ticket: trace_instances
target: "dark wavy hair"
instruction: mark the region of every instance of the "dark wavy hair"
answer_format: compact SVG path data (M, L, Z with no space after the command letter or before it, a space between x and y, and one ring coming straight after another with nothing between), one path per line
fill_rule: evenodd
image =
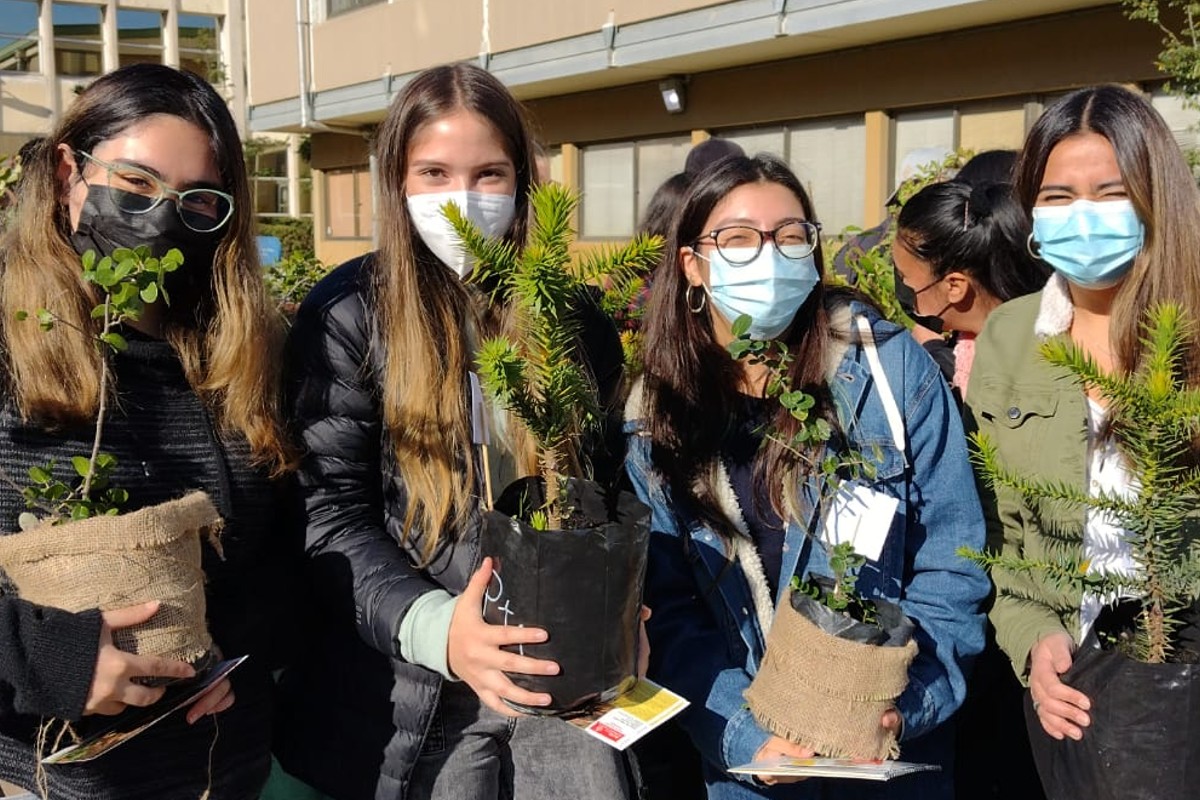
M713 470L746 405L738 392L744 375L743 366L716 342L710 313L692 313L686 295L688 286L683 270L683 250L696 245L714 208L732 191L746 184L773 183L786 187L798 199L808 221L818 220L807 192L784 162L770 155L725 158L710 172L698 177L685 196L651 293L647 316L644 364L644 416L652 442L652 457L656 467L676 489L695 495L698 513L717 529L732 535L731 524L718 508ZM780 338L795 356L790 367L790 383L817 397L817 413L835 423L831 396L825 383L826 353L832 336L826 306L829 289L819 282ZM771 508L784 517L788 498L804 465L773 438L765 441L755 462L756 485L768 487ZM798 423L781 405L772 414L771 426L786 440L798 429ZM818 272L824 277L823 253L819 243L813 255Z
M964 271L986 292L1002 302L1040 290L1051 272L1047 265L1030 254L1026 244L1032 228L1030 220L1012 194L1010 185L1002 183L979 183L974 186L956 180L928 186L912 197L901 210L897 223L897 241L917 257L928 264L934 277L939 280L952 271Z

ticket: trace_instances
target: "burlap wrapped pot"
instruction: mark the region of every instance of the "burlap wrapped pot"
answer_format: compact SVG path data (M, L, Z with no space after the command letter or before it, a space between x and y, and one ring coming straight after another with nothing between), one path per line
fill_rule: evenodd
M768 731L829 757L874 759L895 758L900 751L894 734L881 728L880 720L907 686L909 666L917 652L917 644L910 636L902 646L868 644L829 634L794 607L790 596L778 608L767 637L765 655L755 678L745 695L754 718Z
M117 516L100 516L58 525L43 525L32 530L0 537L0 565L17 588L20 597L30 602L74 612L94 608L109 610L152 600L160 601L159 611L147 622L114 631L114 643L122 650L197 663L210 653L213 644L207 629L204 576L201 566L201 535L214 540L222 520L206 493L196 491L176 500Z

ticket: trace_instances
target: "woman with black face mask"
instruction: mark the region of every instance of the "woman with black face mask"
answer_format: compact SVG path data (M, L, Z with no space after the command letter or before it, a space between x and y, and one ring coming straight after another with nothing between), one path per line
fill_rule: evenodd
M102 391L109 401L102 446L117 459L110 483L129 492L123 513L171 500L197 488L208 493L223 520L223 558L206 546L203 557L209 631L223 654L252 656L237 672L196 703L91 763L45 767L48 794L56 800L165 797L256 798L269 770L271 606L281 598L271 577L279 559L267 549L280 515L270 477L283 472L291 458L277 413L278 323L262 282L254 248L250 197L239 136L225 103L209 84L193 75L160 65L139 64L100 77L85 90L25 164L15 215L0 244L0 340L4 381L0 409L0 532L16 532L25 504L20 485L32 466L53 463L55 478L72 483L71 456L88 452ZM26 603L0 572L0 778L32 790L36 782L38 725L51 718L70 722L84 736L124 711L156 702L165 691L146 678L189 678L195 670L186 663L124 652L113 646L113 631L153 618L160 603L69 613ZM89 333L99 328L90 313L100 296L82 277L81 256L89 250L104 255L145 244L158 257L177 247L185 261L164 287L171 301L150 304L138 320L121 325L127 348L110 354L97 349ZM17 319L17 312L47 308L59 321L49 332ZM104 357L112 370L107 392L99 378Z

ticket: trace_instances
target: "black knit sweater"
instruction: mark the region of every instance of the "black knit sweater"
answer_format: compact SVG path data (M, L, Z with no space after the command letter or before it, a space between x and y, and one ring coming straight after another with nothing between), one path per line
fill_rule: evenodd
M179 497L192 488L208 492L225 521L222 537L224 562L206 545L204 551L209 623L214 640L227 656L250 653L253 657L234 674L235 707L219 717L220 734L214 756L212 798L256 798L269 764L270 682L267 671L272 665L273 614L283 599L276 573L284 528L276 491L261 472L251 466L248 445L238 436L216 431L211 415L187 381L178 358L166 343L134 337L128 350L114 358L118 402L105 427L102 449L118 459L111 483L130 492L126 512ZM35 761L31 746L39 717L79 718L92 676L98 643L98 613L69 615L15 601L6 580L0 590L0 778L30 787ZM208 783L208 757L215 730L211 718L189 727L178 713L148 732L91 763L48 769L53 799L197 798ZM25 482L29 467L55 460L58 477L70 481L72 456L90 452L91 426L50 433L20 420L10 408L0 411L0 469L17 484ZM17 487L0 480L0 531L17 531L17 516L26 509ZM75 727L83 733L109 721L102 717L84 717Z

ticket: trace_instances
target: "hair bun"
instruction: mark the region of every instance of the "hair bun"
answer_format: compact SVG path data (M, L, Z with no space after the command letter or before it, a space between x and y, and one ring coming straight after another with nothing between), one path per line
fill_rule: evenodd
M972 186L968 202L971 216L980 219L990 216L994 206L994 194L991 190L998 184L988 183L980 183Z

